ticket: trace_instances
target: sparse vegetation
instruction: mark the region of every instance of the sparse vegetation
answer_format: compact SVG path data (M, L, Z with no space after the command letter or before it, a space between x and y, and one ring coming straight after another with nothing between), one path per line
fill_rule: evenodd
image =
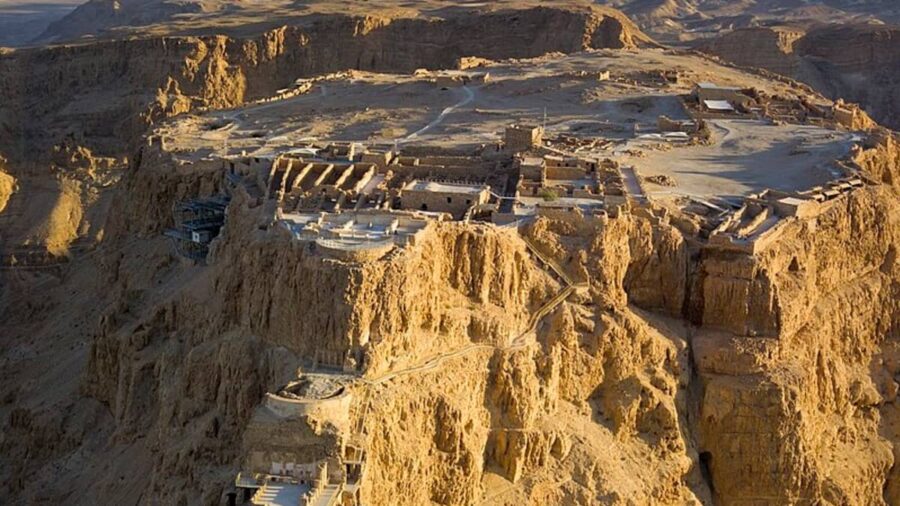
M558 200L559 196L557 192L553 189L549 188L542 188L539 193L539 195L544 201L549 202Z

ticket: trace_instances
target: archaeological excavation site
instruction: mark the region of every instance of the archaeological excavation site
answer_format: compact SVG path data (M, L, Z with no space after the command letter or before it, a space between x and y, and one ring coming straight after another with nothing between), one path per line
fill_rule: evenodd
M218 506L900 505L900 133L900 7L891 1L670 0L453 2L369 0L129 0L50 4L17 0L0 14L0 135L0 505Z

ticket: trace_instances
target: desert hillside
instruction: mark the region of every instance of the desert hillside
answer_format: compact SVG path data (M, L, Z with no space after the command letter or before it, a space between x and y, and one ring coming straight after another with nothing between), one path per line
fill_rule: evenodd
M765 69L809 84L821 92L833 98L840 97L863 104L868 112L880 122L895 129L900 127L900 112L897 105L900 101L900 72L900 30L897 26L874 24L851 24L820 27L807 31L795 28L758 28L737 30L704 43L698 49L739 65Z
M880 123L892 98L871 82L891 83L893 33L887 28L752 28L705 41L704 52L658 45L655 19L683 23L729 7L701 0L619 2L647 31L619 11L578 2L417 3L299 2L289 4L91 1L48 29L47 42L0 53L0 473L3 504L318 505L581 505L899 504L900 436L900 137ZM891 4L828 2L852 19L891 13ZM766 2L740 3L750 12Z

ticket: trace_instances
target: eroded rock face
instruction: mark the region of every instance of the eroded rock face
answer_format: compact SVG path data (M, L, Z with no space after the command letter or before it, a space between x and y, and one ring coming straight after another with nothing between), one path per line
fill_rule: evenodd
M368 470L361 488L365 504L474 504L484 497L533 505L629 501L660 504L735 503L751 498L788 502L805 498L833 502L877 504L894 500L897 488L894 463L900 297L897 251L900 233L897 193L889 184L863 188L835 202L816 219L789 222L779 242L756 254L724 253L686 241L674 227L653 214L625 213L616 218L557 217L540 219L523 232L527 240L588 288L573 295L538 324L535 341L514 347L504 344L527 324L528 316L562 287L532 259L518 234L490 227L435 223L414 246L370 262L350 263L314 254L271 225L267 208L239 192L230 206L226 229L214 247L210 266L202 271L176 263L163 242L140 255L115 250L101 256L96 285L111 287L87 351L79 399L68 408L79 415L60 425L41 407L25 407L12 395L2 447L16 456L21 440L55 449L3 469L5 479L21 497L38 497L24 476L77 450L98 432L144 464L139 479L122 488L97 486L88 497L101 502L133 490L169 504L215 504L240 465L242 433L262 395L286 382L315 349L361 351L360 370L368 379L412 367L449 350L462 350L436 367L378 384L367 396L355 396L351 424L364 426ZM145 149L127 182L107 230L113 243L122 244L135 234L156 234L173 199L217 192L223 182L217 172L182 171ZM874 180L896 181L896 146L886 139L855 156ZM44 498L62 498L72 482L53 483L49 478L38 480ZM511 485L496 488L496 475Z
M799 497L820 497L830 502L883 504L882 486L893 463L892 443L882 435L878 378L891 373L880 371L879 347L897 338L897 299L896 268L892 259L898 232L896 199L883 191L861 192L819 218L814 230L799 224L764 260L764 270L780 300L780 326L778 339L701 335L695 349L700 375L704 378L705 392L701 405L700 446L710 452L709 466L716 495L724 504L749 498L776 497L779 502Z
M233 38L224 36L140 38L63 47L24 49L0 56L0 79L5 96L0 109L0 140L8 157L18 159L40 157L67 135L75 135L76 141L103 154L122 155L129 143L137 141L150 122L199 108L230 108L248 100L271 96L297 79L350 69L409 73L418 68L453 68L460 57L475 56L497 59L539 56L549 52L574 52L589 48L630 48L649 40L624 17L610 8L601 10L552 8L534 8L436 20L381 17L322 16L310 25L281 27L250 38Z
M701 44L700 49L742 66L762 68L806 83L827 96L861 104L873 119L886 126L897 128L900 124L900 110L896 107L900 100L900 72L900 53L897 40L900 35L895 27L880 25L835 25L805 31L794 31L777 28L762 28L740 29Z
M795 43L804 36L805 32L774 28L748 28L734 31L704 43L699 47L705 52L711 53L738 64L751 67L763 68L787 76L793 76L800 63L800 55L795 53Z

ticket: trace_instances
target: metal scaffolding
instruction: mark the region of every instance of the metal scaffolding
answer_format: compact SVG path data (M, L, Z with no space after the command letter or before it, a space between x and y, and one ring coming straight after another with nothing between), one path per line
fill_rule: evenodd
M217 237L224 222L226 210L230 197L223 195L213 197L193 199L178 203L174 206L173 213L175 227L165 231L165 235L172 239L177 253L192 260L203 263L208 255L210 242Z

